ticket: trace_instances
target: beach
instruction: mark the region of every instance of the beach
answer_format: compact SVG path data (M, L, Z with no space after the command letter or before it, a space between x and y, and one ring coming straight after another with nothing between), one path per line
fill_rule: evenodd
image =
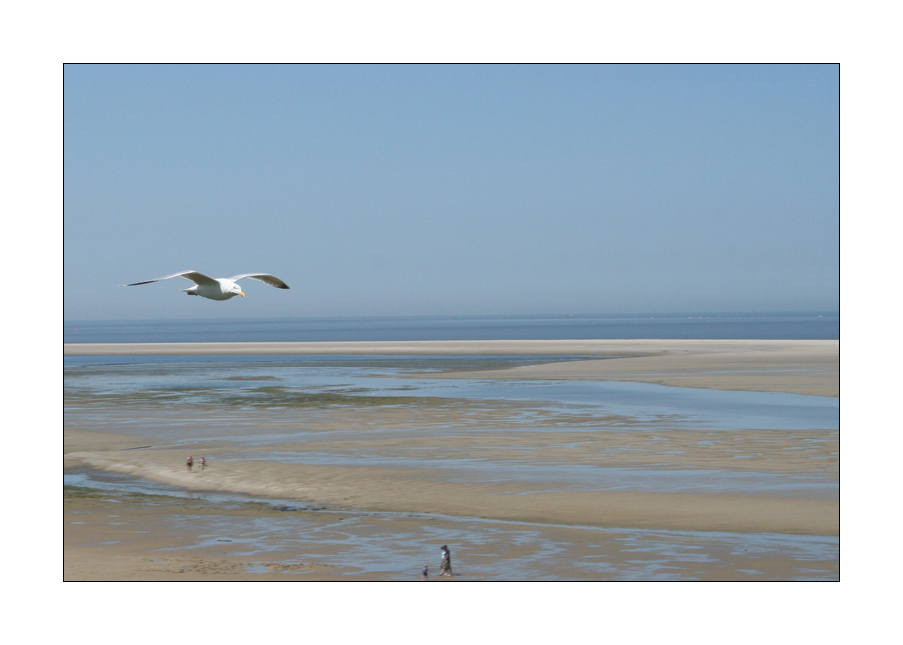
M289 388L279 371L233 369L225 379L244 388L236 404L182 398L182 390L152 400L139 391L113 395L86 388L67 393L64 444L66 472L138 478L202 497L179 497L70 487L65 498L65 579L270 579L279 580L416 579L423 559L456 536L453 550L464 564L457 579L836 579L839 575L839 428L828 420L839 393L839 341L815 340L580 340L574 341L447 341L318 343L174 343L65 345L66 356L171 356L420 357L518 357L518 365L481 360L444 367L404 361L362 382L387 383L376 393L320 385ZM799 415L785 425L760 411L783 406ZM649 412L651 403L675 395L678 407ZM185 457L206 455L208 468L187 470ZM721 409L741 410L759 405L739 422ZM535 394L536 390L563 393L554 405ZM363 546L375 544L386 553L375 559ZM516 396L499 396L494 388L511 385ZM619 403L596 406L589 396ZM204 495L221 495L227 502L210 502ZM269 396L265 406L249 396Z

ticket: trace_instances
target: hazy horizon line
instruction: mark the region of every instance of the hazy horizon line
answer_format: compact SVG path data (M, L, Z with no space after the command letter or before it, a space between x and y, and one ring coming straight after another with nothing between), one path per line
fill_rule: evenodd
M839 315L839 309L808 309L804 310L758 310L736 311L650 311L607 313L505 314L412 314L390 315L331 315L309 316L273 316L230 318L205 317L157 318L64 318L63 323L80 322L148 322L216 321L305 320L370 319L374 320L415 319L423 320L432 319L499 319L522 318L540 319L547 318L614 318L703 316L712 317L752 316L811 315Z

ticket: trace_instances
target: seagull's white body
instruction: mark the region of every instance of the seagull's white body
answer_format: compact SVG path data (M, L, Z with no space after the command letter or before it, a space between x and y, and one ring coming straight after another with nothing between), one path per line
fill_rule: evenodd
M281 289L289 289L288 285L278 278L270 274L258 273L241 274L228 278L212 278L195 271L185 271L162 277L121 286L135 286L168 279L175 277L183 277L195 283L193 287L181 290L189 295L199 296L213 300L224 301L236 296L246 296L236 281L246 278L251 278Z
M230 279L220 278L214 279L214 283L201 283L189 288L181 290L189 295L195 295L214 300L227 300L237 295L244 297L244 293L236 282Z

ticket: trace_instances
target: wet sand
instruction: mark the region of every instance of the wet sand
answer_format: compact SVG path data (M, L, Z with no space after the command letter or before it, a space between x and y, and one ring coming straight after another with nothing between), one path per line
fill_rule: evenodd
M495 341L320 342L66 344L63 353L68 356L177 355L254 355L271 354L294 355L461 356L466 355L607 357L603 360L557 362L494 372L461 374L461 378L591 379L633 381L686 387L783 392L839 397L839 341L818 340L503 340Z
M797 432L792 436L763 432L756 446L745 436L742 447L731 447L741 433L712 432L670 431L665 442L650 441L649 433L607 433L601 438L582 433L508 433L502 438L456 434L442 438L378 439L367 441L321 441L267 446L268 461L243 456L246 450L222 444L198 442L174 448L105 449L107 440L126 446L128 438L84 431L66 430L66 464L131 475L199 491L234 492L369 511L408 512L517 521L607 527L657 528L698 531L752 531L837 536L839 528L838 500L785 495L685 493L603 490L548 490L555 485L523 476L517 481L481 481L478 472L461 481L459 470L417 467L314 465L273 462L273 453L296 454L313 451L333 454L364 453L371 459L379 455L411 455L419 463L443 459L484 460L503 451L507 466L520 460L526 466L538 457L565 468L587 463L597 467L652 466L683 471L688 469L737 470L737 456L752 453L740 468L752 473L764 468L773 472L821 473L835 466L836 439L821 431ZM186 452L206 455L217 467L189 472L182 464ZM93 450L78 450L85 442L95 445Z
M519 404L499 402L494 409L435 404L367 409L342 408L322 410L299 421L299 430L322 435L266 447L266 461L228 442L186 438L176 446L162 445L153 437L65 427L65 468L87 468L131 475L192 490L236 493L294 501L352 515L360 526L377 523L366 514L381 513L378 530L404 536L433 521L440 535L449 517L538 527L585 558L603 548L608 568L561 570L565 565L551 558L548 572L541 561L533 566L551 578L611 578L648 579L648 571L630 568L636 552L599 538L599 531L667 531L703 534L833 536L839 535L839 501L833 492L811 493L790 489L669 492L653 488L626 490L582 490L526 475L512 480L477 471L462 479L458 470L422 466L451 459L466 463L503 462L533 469L539 457L545 466L569 469L582 466L666 471L677 476L708 470L765 478L771 474L839 480L838 430L746 431L648 428L600 432L579 429L548 433L510 421ZM406 573L362 570L358 563L341 561L342 549L331 542L306 544L307 554L243 555L225 542L198 547L193 533L213 510L171 501L155 506L128 499L104 502L102 498L76 495L65 499L65 579L350 579L405 579ZM839 395L838 341L516 341L484 343L466 342L436 346L437 354L454 351L484 355L529 355L530 351L561 356L619 356L615 358L546 363L493 371L442 373L441 378L481 378L625 380L708 388ZM802 576L786 556L761 556L753 567L735 562L737 549L713 545L711 562L673 571L679 579L784 579ZM312 451L323 455L410 458L411 465L314 465L291 462L290 456ZM360 343L294 344L284 351L314 354L375 352L371 344ZM474 532L461 535L459 547L476 559L484 550ZM211 467L189 473L183 464L186 454L207 455ZM265 353L259 345L226 344L232 352ZM840 565L829 558L818 570L830 578ZM384 354L404 354L399 343L380 343ZM408 428L443 427L442 434L417 435ZM334 515L310 513L312 522L334 523ZM402 344L413 353L428 353L422 344ZM375 427L388 430L380 434L354 433ZM169 543L173 551L155 552ZM137 350L119 347L126 355Z
M65 580L267 580L272 581L419 580L422 565L430 565L430 581L527 580L687 580L838 579L837 541L824 537L796 538L774 534L732 534L631 530L476 520L423 515L364 513L316 510L250 503L225 507L202 500L91 492L69 491L65 497ZM438 578L438 547L442 543L452 544L454 578Z

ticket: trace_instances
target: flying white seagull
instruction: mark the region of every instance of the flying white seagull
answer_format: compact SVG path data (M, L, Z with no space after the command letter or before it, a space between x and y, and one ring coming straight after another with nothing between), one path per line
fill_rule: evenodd
M227 300L237 295L244 297L245 295L236 281L246 278L258 280L277 288L289 290L289 286L280 279L272 275L263 273L250 273L237 275L230 278L211 278L201 273L194 271L184 271L158 278L121 286L134 286L151 283L176 277L182 277L194 282L195 286L181 290L191 296L199 296L214 300Z

